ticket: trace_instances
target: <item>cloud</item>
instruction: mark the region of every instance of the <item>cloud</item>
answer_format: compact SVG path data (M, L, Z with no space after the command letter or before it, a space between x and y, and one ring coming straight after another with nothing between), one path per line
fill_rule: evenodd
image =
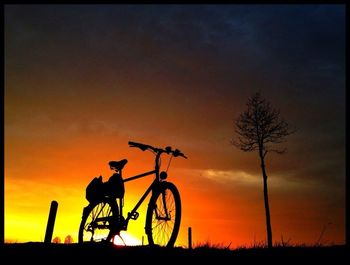
M196 175L207 179L211 181L216 182L223 185L232 186L244 186L248 187L257 186L262 187L263 181L261 173L253 174L244 171L238 170L223 170L206 169L202 170L195 170L187 174ZM282 174L273 174L268 178L269 186L273 189L277 189L282 190L286 189L289 190L298 189L302 189L312 186L302 182L294 181L289 177L290 173L286 173Z

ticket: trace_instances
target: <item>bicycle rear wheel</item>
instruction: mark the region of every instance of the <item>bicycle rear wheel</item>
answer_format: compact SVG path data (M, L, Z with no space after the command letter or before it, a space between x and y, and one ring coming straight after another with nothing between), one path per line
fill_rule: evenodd
M79 243L88 242L101 242L110 241L114 235L115 228L118 224L118 210L117 203L113 200L105 198L105 199L99 202L93 203L84 208L82 219L79 230Z
M179 231L181 218L181 202L179 193L176 187L173 183L163 181L160 185L153 193L148 206L146 218L146 224L145 228L148 239L149 245L156 245L168 247L173 247L174 245Z

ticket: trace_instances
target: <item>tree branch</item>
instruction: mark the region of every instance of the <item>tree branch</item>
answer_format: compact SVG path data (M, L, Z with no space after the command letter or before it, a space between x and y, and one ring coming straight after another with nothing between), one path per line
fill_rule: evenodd
M243 151L252 151L260 149L264 150L263 154L264 158L269 151L281 154L285 153L287 149L273 149L267 148L268 143L279 144L285 141L287 136L295 132L295 129L291 130L289 125L284 119L280 117L280 110L273 108L270 103L261 97L259 92L249 98L247 104L247 108L244 112L240 114L237 120L235 120L235 132L237 135L237 139L231 141L231 144Z

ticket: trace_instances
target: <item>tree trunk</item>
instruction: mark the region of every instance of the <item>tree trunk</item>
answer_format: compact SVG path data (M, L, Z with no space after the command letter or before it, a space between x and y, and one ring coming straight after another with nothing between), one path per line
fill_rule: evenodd
M268 197L267 177L266 171L265 169L264 156L260 152L261 166L263 177L263 185L264 201L266 217L267 238L268 248L272 248L272 231L270 217L270 213Z

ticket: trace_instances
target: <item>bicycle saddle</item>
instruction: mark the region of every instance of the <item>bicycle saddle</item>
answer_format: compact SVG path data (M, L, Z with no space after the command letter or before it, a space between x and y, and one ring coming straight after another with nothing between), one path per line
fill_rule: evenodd
M118 170L118 171L122 170L127 163L128 162L127 159L122 159L124 160L116 161L110 161L109 164L110 168L113 169Z

